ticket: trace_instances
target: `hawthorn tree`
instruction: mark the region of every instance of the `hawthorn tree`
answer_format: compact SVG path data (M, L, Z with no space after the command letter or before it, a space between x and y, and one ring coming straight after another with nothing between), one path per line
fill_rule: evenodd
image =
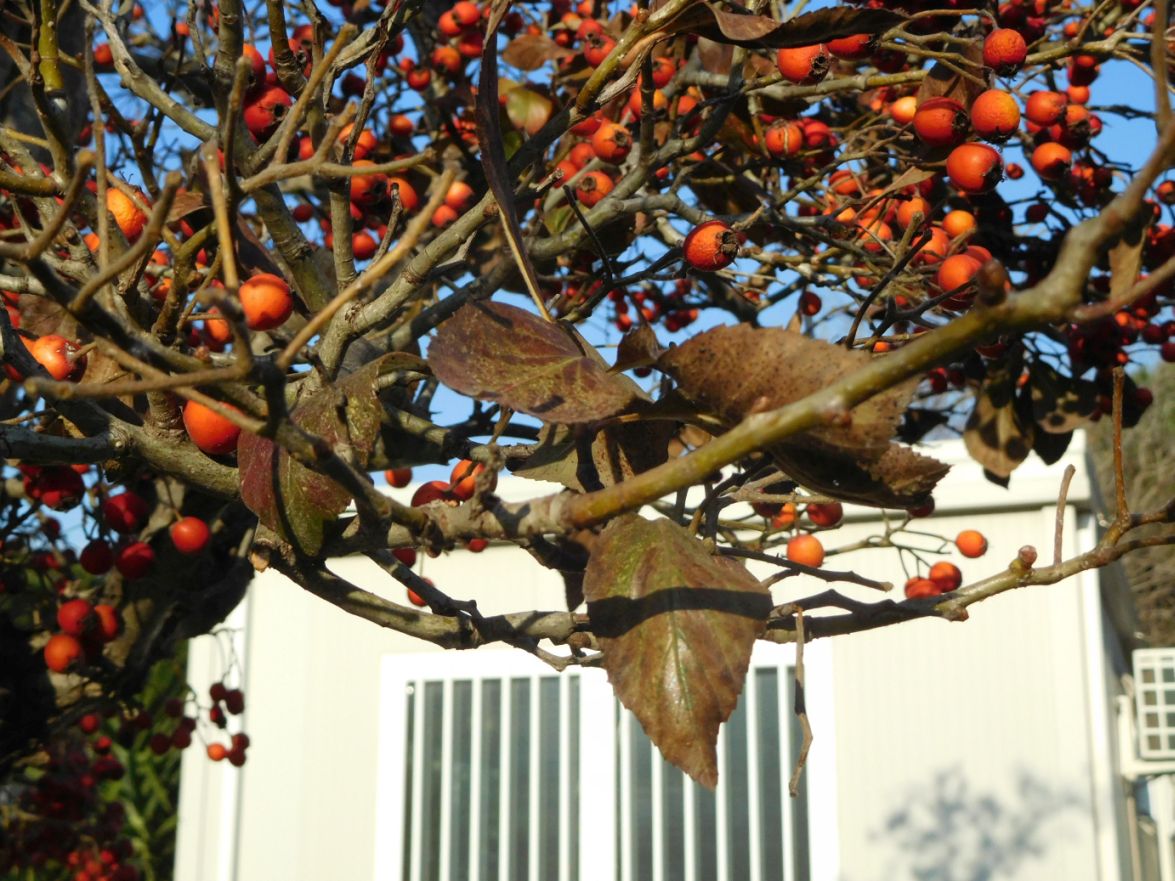
M221 733L245 698L227 687L142 704L151 665L224 620L255 570L270 567L346 612L451 649L504 641L553 665L599 664L665 756L706 785L716 781L715 735L737 700L755 639L798 642L931 616L961 620L970 604L1013 588L1052 582L1173 538L1170 505L1132 512L1123 489L1103 540L1077 557L1036 566L1036 549L966 585L957 567L913 554L904 600L861 603L837 592L836 582L892 587L832 566L843 502L896 509L876 553L903 553L908 519L929 516L945 466L909 447L931 432L959 431L992 480L1004 483L1030 453L1055 462L1084 420L1112 418L1121 485L1121 436L1153 399L1122 368L1141 359L1174 360L1175 181L1162 179L1175 157L1168 0L867 1L800 13L779 3L694 0L520 4L415 0L312 3L195 0L168 12L122 0L12 0L0 20L6 86L0 96L0 270L4 456L1 702L0 771L28 769L16 838L0 862L60 861L90 879L139 876L116 817L64 836L45 780L118 777L120 762L91 760L101 725L162 755L204 737L211 758L244 763L247 735ZM419 576L416 555L511 542L565 578L568 608L486 617L470 597ZM407 588L402 604L343 581L325 561L364 554ZM773 608L768 583L801 571L831 583L823 593ZM1103 127L1145 119L1156 133L1145 151L1103 147ZM494 495L501 472L565 485L510 504ZM1102 84L1124 68L1147 73L1151 94L1129 106ZM457 462L450 476L401 495L414 466ZM980 557L984 536L971 531L941 542ZM768 582L748 574L747 558L777 567ZM670 647L685 661L671 671L657 666Z

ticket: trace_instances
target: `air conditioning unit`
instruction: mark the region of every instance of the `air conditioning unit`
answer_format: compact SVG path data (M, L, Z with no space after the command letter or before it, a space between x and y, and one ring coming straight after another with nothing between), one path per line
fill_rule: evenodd
M1136 649L1133 653L1133 671L1138 757L1145 761L1175 761L1175 648Z

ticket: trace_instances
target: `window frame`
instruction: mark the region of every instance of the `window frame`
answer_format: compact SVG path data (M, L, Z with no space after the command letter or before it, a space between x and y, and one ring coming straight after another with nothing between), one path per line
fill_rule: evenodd
M578 764L579 780L615 780L623 742L615 723L615 696L602 669L572 668L561 674L527 653L514 650L483 649L475 652L388 653L380 659L375 865L375 881L403 881L406 766L408 741L406 688L417 682L443 682L445 714L450 711L454 681L474 681L472 717L478 717L481 680L552 677L560 681L561 697L569 695L568 674L578 676L580 744ZM826 642L805 646L806 705L815 736L804 773L808 782L808 844L810 881L836 881L838 874L837 823L832 655ZM618 874L618 797L613 786L579 786L580 840L577 877L583 881L628 881ZM756 668L775 667L788 675L795 662L795 645L780 645L759 640L752 654L750 676ZM568 881L572 875L566 854L561 854L558 878L541 877L537 860L530 860L529 881ZM449 736L442 738L442 790L449 785L448 770L451 766L451 726L445 726ZM447 867L448 817L441 813L441 878ZM560 834L565 837L569 823L569 793L560 791ZM422 818L417 811L408 844L419 849ZM561 763L567 763L570 728L564 724L561 731ZM705 881L745 881L727 877L722 864L717 878ZM719 753L720 787L724 757ZM476 804L479 792L474 790L469 797ZM417 712L416 734L423 728ZM420 775L415 775L414 785L420 790ZM537 780L531 780L532 803ZM757 881L757 866L748 881ZM536 717L531 714L532 741ZM469 881L480 881L475 872ZM703 881L686 877L680 881Z

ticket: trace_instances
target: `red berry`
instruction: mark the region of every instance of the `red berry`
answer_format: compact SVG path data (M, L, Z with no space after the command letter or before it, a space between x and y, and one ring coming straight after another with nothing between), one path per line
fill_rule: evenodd
M81 637L95 628L98 623L92 604L84 599L74 599L66 602L58 608L56 617L59 628L62 632L75 637Z
M192 516L186 516L172 525L169 529L169 534L176 549L184 554L191 555L199 554L207 547L211 535L209 527L202 519Z
M111 497L103 504L102 511L103 521L110 529L121 534L130 534L138 531L145 521L149 511L149 507L146 501L140 496L133 492L127 491Z

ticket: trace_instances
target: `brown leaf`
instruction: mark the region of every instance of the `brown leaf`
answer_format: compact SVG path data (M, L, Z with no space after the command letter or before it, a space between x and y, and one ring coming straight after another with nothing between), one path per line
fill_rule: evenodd
M1027 457L1033 448L1034 432L1031 416L1019 402L1016 393L1016 383L1020 370L1020 359L1015 357L1004 368L991 371L976 399L975 405L968 419L963 437L968 453L988 472L1000 478L1007 478Z
M563 426L545 426L540 433L539 441L533 452L519 464L510 468L514 473L530 479L555 482L580 492L593 491L619 483L667 461L669 442L676 432L678 424L665 420L608 425L590 436Z
M742 690L754 642L763 629L771 604L769 591L738 563L709 554L701 542L670 520L649 521L630 513L606 526L592 548L583 583L589 614L603 649L603 664L619 700L632 712L665 758L701 784L713 789L717 783L717 739L719 727L731 714Z
M950 68L937 61L929 69L917 92L917 105L936 97L946 97L954 99L962 103L964 107L970 107L974 100L984 89L980 84L960 75ZM981 44L976 40L969 44L960 54L965 61L960 60L958 66L978 76L983 67L983 56Z
M653 365L664 351L657 339L656 334L651 325L643 322L623 335L618 347L616 361L612 368L615 373L635 368Z
M657 365L676 379L684 393L733 425L752 413L786 406L819 391L871 362L870 354L807 338L800 333L780 328L756 328L746 325L714 328L665 353ZM902 416L912 396L917 380L910 380L877 395L852 409L850 425L825 425L773 445L768 451L787 474L811 489L839 499L877 506L912 507L922 503L948 467L892 443Z
M777 48L806 46L859 33L881 33L904 19L902 14L890 10L853 8L846 6L832 7L801 15L783 22L772 18L747 12L731 12L709 4L699 4L676 19L672 27L676 31L688 31L717 42L752 48Z
M510 41L502 52L502 60L516 68L527 71L536 70L549 61L560 59L574 55L573 51L560 46L547 36L540 34L523 34Z
M1109 251L1110 275L1110 283L1109 298L1114 301L1125 300L1138 280L1142 265L1143 247L1146 240L1145 232L1146 224L1140 214L1127 227Z
M518 307L491 302L464 305L440 327L429 349L428 361L437 377L454 391L484 400L491 400L549 422L569 424L594 421L617 413L639 396L639 388L625 377L610 373L589 345L586 351L562 325L546 321Z
M173 223L205 207L205 194L195 191L187 190L175 196L167 219L169 223Z

